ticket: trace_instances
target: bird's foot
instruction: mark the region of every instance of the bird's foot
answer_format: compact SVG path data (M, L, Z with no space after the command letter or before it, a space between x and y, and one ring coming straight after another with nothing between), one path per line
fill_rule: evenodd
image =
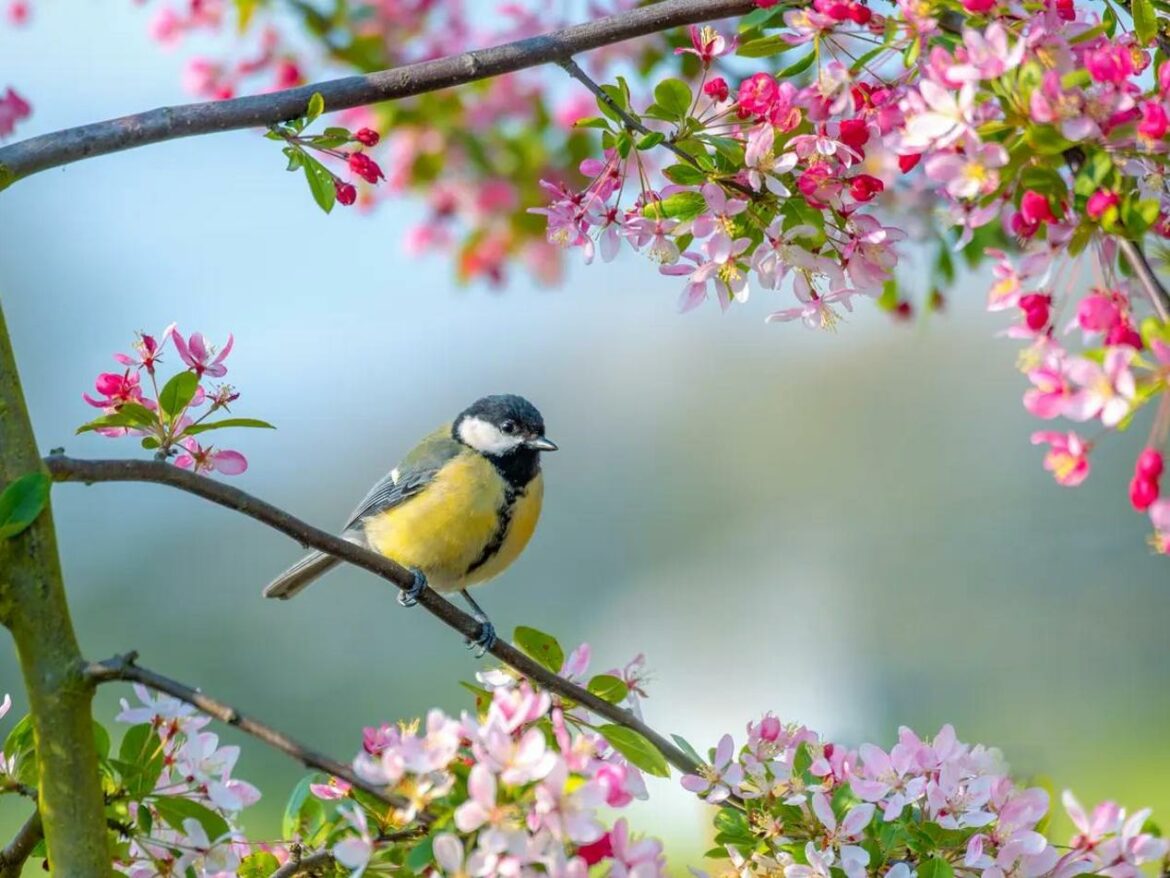
M473 616L480 626L478 634L474 639L467 637L466 644L469 649L479 649L474 656L481 659L496 643L498 639L494 626L485 615L477 613Z
M404 607L414 607L418 602L418 598L427 586L427 581L425 576L422 571L416 568L410 568L414 578L413 584L407 589L399 592L398 599L399 604Z

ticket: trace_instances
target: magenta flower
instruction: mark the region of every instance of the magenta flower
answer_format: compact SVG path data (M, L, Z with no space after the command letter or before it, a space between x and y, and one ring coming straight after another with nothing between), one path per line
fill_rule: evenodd
M229 450L217 450L210 446L204 448L192 437L186 437L180 442L187 452L179 455L175 460L175 465L201 473L217 471L225 475L238 475L247 470L247 460L240 452Z
M131 402L140 404L144 402L139 376L135 373L128 371L124 373L101 373L95 383L95 388L100 397L96 398L83 392L83 399L93 407L114 411L120 405Z
M1048 444L1050 448L1044 459L1044 468L1052 473L1058 484L1066 486L1078 486L1089 476L1090 464L1088 456L1092 446L1074 432L1063 433L1051 431L1039 431L1032 434L1031 440L1032 444Z
M1025 392L1023 399L1024 406L1034 416L1044 419L1052 419L1063 415L1066 406L1073 396L1073 391L1059 363L1047 363L1028 372L1027 376L1035 386Z
M186 341L176 328L171 334L182 361L199 376L222 377L226 374L227 370L223 362L231 351L234 341L233 336L229 334L228 339L222 350L217 351L215 347L208 344L204 336L199 332L192 333Z
M724 55L734 50L737 43L737 38L727 39L715 29L709 26L692 25L689 29L689 34L691 41L691 47L682 47L675 49L675 54L692 54L699 58L704 66L710 66L714 58Z

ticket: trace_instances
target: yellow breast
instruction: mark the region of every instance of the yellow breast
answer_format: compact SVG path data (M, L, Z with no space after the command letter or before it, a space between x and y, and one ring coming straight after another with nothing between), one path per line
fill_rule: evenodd
M538 474L508 507L507 484L488 459L468 451L448 462L422 492L394 508L365 520L365 533L371 548L405 566L421 569L433 589L452 592L485 581L503 571L522 551L535 529L542 501L542 477Z

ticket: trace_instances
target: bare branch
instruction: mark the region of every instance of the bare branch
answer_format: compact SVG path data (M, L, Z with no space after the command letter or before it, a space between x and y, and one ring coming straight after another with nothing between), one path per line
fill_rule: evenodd
M55 480L87 483L128 481L153 482L175 487L251 517L297 540L303 547L315 549L374 573L402 590L410 589L415 582L412 573L388 558L303 522L285 511L236 488L159 461L137 460L84 460L51 455L44 462ZM552 672L501 639L489 650L496 658L547 690L568 698L600 716L643 735L680 771L693 773L701 767L699 763L648 726L629 711L608 702ZM480 623L428 587L418 596L418 603L447 625L469 639L475 639L480 631Z
M394 807L401 808L409 804L404 798L389 793L381 786L364 781L345 765L329 757L312 750L271 727L249 717L220 701L200 691L139 666L135 662L138 654L132 652L103 661L88 663L85 670L87 677L96 684L117 681L135 682L172 696L227 724L235 727L268 745L289 755L307 767L319 770L334 776ZM429 823L429 815L421 814L417 819L422 823Z
M43 827L39 809L34 811L18 831L10 843L0 851L0 878L18 878L22 873L24 864L36 846L43 839Z
M503 45L363 75L352 76L276 92L227 100L160 108L143 113L46 134L0 148L0 188L38 172L75 161L173 139L274 124L303 116L313 93L321 93L328 110L333 111L418 95L549 63L561 62L578 53L676 27L747 13L756 6L752 0L667 0Z
M323 850L304 856L300 845L293 845L290 851L290 859L273 873L269 878L293 878L300 875L323 874L325 869L332 866L334 862L334 858L331 852Z

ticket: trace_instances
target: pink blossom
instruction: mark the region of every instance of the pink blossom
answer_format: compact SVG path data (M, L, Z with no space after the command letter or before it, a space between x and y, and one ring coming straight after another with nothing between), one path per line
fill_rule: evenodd
M1107 349L1103 366L1086 358L1074 358L1067 363L1066 374L1071 381L1080 387L1066 405L1065 415L1073 420L1086 421L1099 417L1105 427L1115 427L1130 412L1136 392L1135 378L1129 368L1134 351L1127 347L1112 347Z
M226 374L227 370L223 363L233 347L234 339L230 333L224 347L220 350L209 344L201 333L192 333L186 341L176 329L172 333L175 346L183 362L199 376L222 377Z
M612 854L612 862L609 875L613 878L663 878L666 874L666 863L662 843L655 839L644 839L636 840L631 837L627 820L622 818L615 823L610 835Z
M924 166L926 175L931 179L944 184L948 193L957 198L972 199L995 192L1000 183L998 169L1007 164L1009 155L1002 146L996 143L981 143L972 139L967 142L963 152L935 152L927 158Z
M1025 392L1023 400L1025 408L1034 416L1044 419L1051 419L1061 416L1073 395L1072 387L1067 379L1059 362L1049 362L1029 371L1027 375L1034 387Z
M743 769L735 759L734 744L730 735L725 734L719 741L712 765L705 767L700 775L689 774L684 776L681 782L684 789L702 796L710 803L720 803L736 793L738 786L743 780Z
M1048 444L1050 448L1044 459L1044 468L1051 472L1059 484L1067 486L1078 486L1088 477L1090 469L1089 453L1092 446L1074 432L1064 433L1049 431L1039 431L1032 434L1032 444Z
M6 93L0 97L0 139L6 138L12 134L17 123L29 117L32 111L31 105L12 88L8 87Z
M217 450L211 446L203 447L192 437L185 437L179 442L187 451L175 459L174 464L182 468L192 469L197 473L213 472L217 471L225 475L238 475L247 470L247 460L240 452L232 450Z
M899 139L899 152L923 152L929 148L942 149L963 138L974 135L973 120L975 91L971 83L965 83L957 92L946 88L926 78L918 84L918 90L909 92L903 102L902 108L906 116L905 127Z
M726 54L734 50L737 42L736 38L727 39L711 26L706 26L691 25L688 30L691 42L691 47L681 47L674 50L677 55L686 53L695 55L705 66L709 66L715 58Z

